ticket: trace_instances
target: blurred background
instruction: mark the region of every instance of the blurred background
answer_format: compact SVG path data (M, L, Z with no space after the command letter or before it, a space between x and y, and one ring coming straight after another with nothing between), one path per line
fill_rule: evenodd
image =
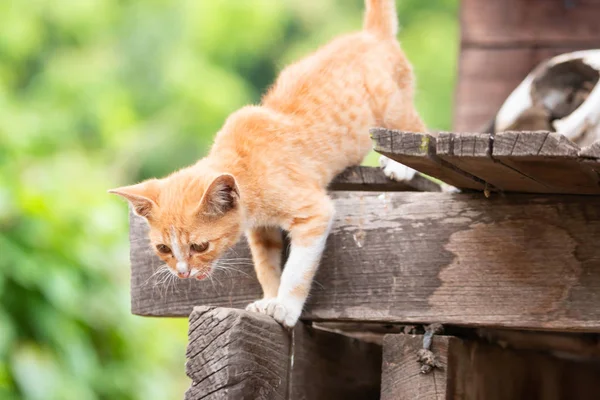
M189 383L184 372L187 320L146 319L129 314L129 285L127 207L123 201L106 193L107 189L161 175L194 162L206 153L212 138L228 114L247 103L255 103L283 67L341 33L360 29L363 9L363 0L0 0L0 400L175 399L181 398ZM398 0L401 44L414 66L418 81L417 106L430 128L450 129L458 41L458 0ZM372 154L366 162L372 164L377 160Z

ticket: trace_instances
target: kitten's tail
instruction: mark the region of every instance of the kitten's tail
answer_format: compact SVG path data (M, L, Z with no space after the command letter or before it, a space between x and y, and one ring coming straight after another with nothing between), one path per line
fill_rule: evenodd
M396 10L395 0L365 0L366 10L364 20L364 30L365 30L383 38L395 38L398 31L398 22Z

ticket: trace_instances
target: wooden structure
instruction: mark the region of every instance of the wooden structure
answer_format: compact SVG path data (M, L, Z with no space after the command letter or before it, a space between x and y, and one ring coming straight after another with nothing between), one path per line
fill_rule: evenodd
M132 313L147 316L190 317L187 375L193 380L185 399L453 399L596 399L600 390L600 144L583 149L552 132L441 133L436 137L427 134L373 130L375 150L465 191L461 194L440 193L438 186L421 176L406 185L388 181L378 170L361 167L348 170L331 185L338 212L316 280L300 324L289 333L267 317L239 310L262 294L252 271L249 252L244 241L233 250L232 258L249 260L238 272L216 276L216 281L179 281L169 288L155 283L152 274L160 264L148 244L146 224L131 214ZM508 94L539 60L560 53L600 45L600 0L463 0L461 15L463 26L460 77L457 91L456 130L473 132L490 120ZM442 323L446 331L431 338L430 323Z
M597 157L597 145L582 149L564 137L554 132L502 132L494 134L474 133L457 133L443 132L438 134L437 138L425 133L412 133L388 131L383 129L373 129L372 134L377 151L408 166L460 188L493 191L532 193L567 194L600 194L600 162Z

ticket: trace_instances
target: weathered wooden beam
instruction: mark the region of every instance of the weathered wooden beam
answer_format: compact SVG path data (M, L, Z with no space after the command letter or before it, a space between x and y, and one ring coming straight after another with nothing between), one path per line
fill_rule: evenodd
M580 148L565 137L555 132L503 132L495 135L493 145L493 155L494 159L531 178L547 188L545 193L561 193L600 194L600 188L598 176L587 166L579 156Z
M467 171L500 190L505 190L509 188L514 191L523 192L533 192L544 193L548 191L548 187L536 181L514 169L509 167L495 159L492 154L493 150L493 140L491 135L486 133L456 133L444 132L439 135L437 142L436 153L440 158L462 170Z
M550 196L528 195L493 196L489 200L480 194L415 193L340 193L335 200L336 216L323 259L302 318L306 320L343 320L412 323L442 322L455 325L508 327L544 330L600 332L600 202L592 196ZM247 258L249 264L241 269L243 273L217 274L214 281L177 281L168 290L150 278L160 263L148 244L146 222L131 216L132 310L134 314L156 316L188 316L194 305L212 305L241 308L262 295L252 270L249 253L243 241L236 249L236 259Z
M429 374L420 374L417 352L422 346L422 336L398 335L386 335L384 340L382 382L382 400L403 400L456 399L473 400L484 399L489 400L512 399L516 400L543 399L570 399L579 400L596 399L600 388L600 365L592 362L581 362L553 357L549 355L531 351L518 351L502 348L498 346L446 336L434 336L432 350L441 362L443 368L434 370Z
M474 189L470 183L464 186L446 172L454 174L459 171L465 176L470 176L487 186L488 190L495 189L516 192L570 194L600 194L600 179L590 159L580 157L580 148L566 138L554 132L540 132L501 132L493 134L475 133L459 133L443 132L439 134L434 146L428 149L430 159L439 159L443 163L438 163L439 169L435 170L426 168L421 171L457 187ZM423 135L419 133L404 132L388 130L378 130L372 136L375 143L375 150L404 163L411 163L412 152L394 145L398 142L408 142L420 139ZM408 165L418 170L423 167L414 163Z
M192 379L192 384L186 395L187 400L206 399L258 400L275 399L303 400L308 399L322 400L349 399L377 399L380 389L381 363L381 347L344 336L311 328L303 324L298 325L289 333L271 318L264 315L238 310L206 307L196 307L190 316L189 339L186 368L188 376Z
M407 182L400 182L392 180L386 177L380 168L361 166L357 166L346 169L342 174L338 175L330 185L329 189L339 191L432 191L437 192L441 191L440 185L418 174L414 176L414 178Z
M239 310L217 309L206 307L198 307L190 314L186 370L188 375L192 380L192 384L185 397L187 400L204 399L287 399L290 340L289 334L269 317L262 315L253 315Z
M485 186L483 182L472 175L453 167L436 156L436 137L427 133L414 133L410 135L398 135L397 131L393 131L381 128L376 128L371 130L371 136L374 142L374 150L390 158L427 175L435 177L453 186L464 188L483 190Z
M462 46L479 47L545 47L586 46L591 49L597 47L600 40L600 27L597 22L600 17L600 1L568 1L558 0L544 1L518 0L505 0L501 2L493 0L462 0L461 5Z

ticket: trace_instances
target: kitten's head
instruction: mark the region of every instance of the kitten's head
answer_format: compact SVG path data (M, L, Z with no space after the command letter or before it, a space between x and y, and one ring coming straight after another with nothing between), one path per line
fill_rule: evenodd
M243 223L243 213L241 209L239 191L234 177L229 174L221 174L208 179L198 177L196 173L191 173L183 170L163 179L153 179L135 185L113 189L108 192L122 196L130 202L135 213L147 220L150 228L149 234L152 247L158 256L169 266L172 273L181 278L193 278L202 279L208 276L212 270L213 264L224 252L235 244L241 236Z

